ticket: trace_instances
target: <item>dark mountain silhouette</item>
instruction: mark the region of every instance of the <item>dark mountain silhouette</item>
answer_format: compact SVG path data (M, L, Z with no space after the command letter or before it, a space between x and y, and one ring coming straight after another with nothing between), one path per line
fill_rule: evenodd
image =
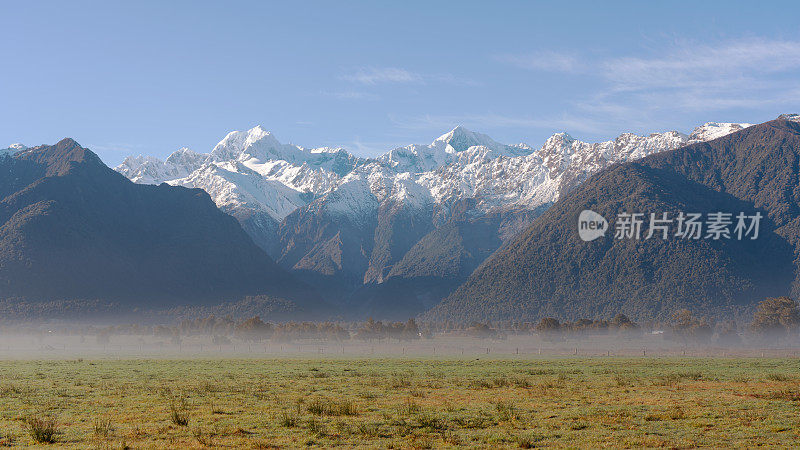
M235 301L247 295L264 295L288 298L307 311L317 305L318 297L277 265L248 237L234 218L221 212L203 190L166 186L137 185L104 165L96 155L70 139L64 139L55 145L38 147L0 158L0 297L39 301L65 299L103 299L129 306L161 306L169 304L208 304L225 301Z
M608 316L622 311L638 320L664 319L681 307L699 314L736 317L751 313L754 305L765 297L800 293L798 277L800 250L800 123L781 119L748 128L709 142L695 144L603 170L554 205L517 238L490 257L456 291L424 316L429 319L465 321L476 320L536 320L547 315L568 319ZM753 214L757 211L763 213L758 240L690 240L678 238L639 240L613 238L613 219L622 212L658 213L669 212L674 216L679 212L725 212ZM607 236L584 243L577 234L578 214L588 208L610 219L612 230ZM648 230L647 217L642 230Z

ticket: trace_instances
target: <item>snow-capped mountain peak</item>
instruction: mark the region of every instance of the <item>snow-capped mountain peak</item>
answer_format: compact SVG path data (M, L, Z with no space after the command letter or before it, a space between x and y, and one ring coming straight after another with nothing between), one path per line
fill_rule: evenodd
M270 132L260 126L229 133L206 155L184 148L173 153L164 161L150 157L129 157L115 169L137 183L167 183L205 189L220 208L238 218L252 235L254 229L273 229L294 210L308 206L362 224L375 220L372 215L385 206L425 212L437 205L470 198L480 211L534 209L553 202L597 171L614 163L634 160L657 152L674 149L695 142L714 139L750 125L710 122L697 128L689 135L672 131L641 136L627 132L612 140L596 143L583 142L564 132L553 134L538 150L523 144L507 145L496 142L488 136L459 126L437 138L430 145L410 145L394 149L374 159L357 158L343 149L323 147L308 150L292 144L283 144Z
M169 155L165 161L165 163L177 165L192 166L199 166L208 159L208 155L195 152L185 146Z
M4 149L0 149L0 156L3 155L10 155L27 149L28 147L20 143L14 143L10 145L9 146L9 147Z
M577 140L566 132L560 132L554 134L547 139L544 144L542 148L562 148L567 149Z
M217 144L211 152L211 157L216 161L221 161L235 159L245 160L250 158L267 159L269 155L282 156L287 155L281 155L284 145L279 142L270 131L266 131L262 126L258 125L246 131L234 131L230 133L221 141Z
M708 122L703 125L696 128L691 132L688 138L690 142L700 142L712 140L743 129L753 125L752 124L746 123L730 123Z
M471 131L459 125L447 133L435 139L431 146L434 147L440 142L444 143L450 147L455 152L462 152L473 146L483 146L489 148L501 147L503 145L496 142L488 136L483 134Z

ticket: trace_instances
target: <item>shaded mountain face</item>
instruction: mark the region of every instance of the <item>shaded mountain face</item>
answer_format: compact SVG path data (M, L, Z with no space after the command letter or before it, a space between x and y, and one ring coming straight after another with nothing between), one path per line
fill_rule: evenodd
M381 283L366 284L351 295L350 304L364 317L384 317L394 320L401 320L409 315L425 311L437 304L457 287L490 255L518 232L520 227L530 223L541 211L509 211L491 214L475 214L473 201L461 201L451 207L450 216L447 221L434 227L407 250L399 261L393 264L390 270Z
M233 301L248 295L265 295L289 298L303 308L310 308L319 301L315 293L296 281L256 246L234 218L220 211L205 191L165 185L138 185L105 166L96 155L70 139L65 139L54 145L26 149L0 156L0 298L16 298L31 301L67 299L101 299L129 306L163 306L167 304L196 304Z
M800 293L798 278L800 229L800 123L780 118L708 142L698 143L603 170L557 202L519 236L485 262L455 292L426 314L427 319L464 321L477 320L536 320L547 315L571 320L582 317L605 317L621 312L640 320L664 319L681 307L702 315L743 317L751 313L754 305L765 297ZM703 213L722 212L754 214L761 211L760 235L757 240L663 239L614 239L614 218L621 213L645 213L644 231L649 225L649 213L671 213L674 218L679 211ZM612 231L590 243L579 239L577 224L579 213L587 208L608 218Z

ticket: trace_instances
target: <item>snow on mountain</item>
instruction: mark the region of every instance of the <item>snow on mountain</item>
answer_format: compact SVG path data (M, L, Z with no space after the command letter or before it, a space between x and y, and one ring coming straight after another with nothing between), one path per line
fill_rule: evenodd
M181 148L169 156L165 161L149 156L129 156L115 169L136 183L147 184L158 184L179 178L185 177L202 166L209 156L196 153L187 148Z
M688 135L673 131L642 136L626 133L610 141L595 143L582 142L566 133L553 134L538 150L524 144L510 145L501 144L484 135L459 126L426 145L411 145L394 149L374 159L357 158L341 148L306 149L292 144L283 144L271 133L258 126L245 131L232 131L206 155L181 148L163 161L152 157L128 157L116 170L137 183L167 183L206 190L220 208L238 217L250 212L265 213L278 223L297 209L314 202L332 214L359 222L376 213L379 206L387 201L412 209L425 209L434 204L468 198L476 199L478 209L486 211L514 208L535 208L552 202L597 171L614 163L638 159L651 154L696 142L715 139L751 125L709 122L695 129Z
M202 166L208 158L208 155L195 152L185 147L174 152L165 160L165 164L185 169L185 171L191 171L196 170Z
M484 160L502 156L517 156L530 153L531 149L523 144L512 146L501 144L496 142L486 135L474 132L459 126L449 132L437 138L429 145L411 145L395 149L377 158L378 161L389 166L399 173L407 172L418 173L431 171L460 159L474 160L476 153L484 156Z
M689 135L689 141L694 142L710 141L745 128L752 126L752 124L746 123L727 123L709 122L697 128Z
M341 149L322 148L307 150L291 144L282 144L269 132L257 126L249 130L231 132L207 154L197 153L185 148L174 152L165 161L152 157L128 157L115 169L134 182L148 184L164 183L204 189L209 193L220 208L238 217L245 216L244 212L265 213L278 222L297 208L306 204L312 199L330 191L342 177L364 161Z
M353 173L348 175L343 178L335 190L333 190L320 199L320 203L324 205L327 211L332 215L347 219L355 224L364 224L369 222L376 214L380 203L378 199L372 192L369 179L362 173Z
M556 201L561 195L601 169L617 162L635 160L651 154L680 147L692 142L687 135L673 131L642 136L626 133L610 141L595 143L582 142L563 132L555 134L546 140L541 148L526 155L494 158L473 163L462 160L458 160L433 172L420 174L418 181L429 189L437 202L468 197L478 199L478 209L488 210L508 208L533 208Z
M214 200L218 207L226 211L234 212L238 209L243 209L266 212L269 216L279 221L299 207L307 203L303 199L302 192L296 190L279 181L263 177L237 161L214 164L207 164L186 177L170 181L169 184L187 187L202 187Z
M27 147L20 143L14 143L9 146L9 147L4 149L0 149L0 156L6 155L10 155L27 149L29 147Z

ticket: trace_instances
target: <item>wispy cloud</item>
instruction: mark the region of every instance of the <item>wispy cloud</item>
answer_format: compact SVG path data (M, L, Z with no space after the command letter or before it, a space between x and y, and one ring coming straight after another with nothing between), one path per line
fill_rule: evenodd
M607 127L605 131L625 129L652 129L654 123L662 124L681 122L675 118L689 113L751 110L758 111L795 109L800 99L800 41L770 39L751 37L707 42L673 41L641 55L624 55L603 59L592 58L587 55L572 55L549 51L539 51L527 54L494 56L494 60L526 70L581 74L589 78L581 98L565 99L563 107L567 118L554 121L512 117L506 122L544 126L561 124L575 130ZM579 118L577 126L570 126L569 116Z
M800 68L800 42L786 41L772 41L761 39L752 39L727 42L714 46L685 43L668 51L666 55L653 58L627 57L608 60L601 64L602 73L616 88L629 90L710 87L716 89L745 87L762 85L764 81L760 76L779 73Z
M571 55L552 51L539 51L522 55L505 54L495 56L495 60L515 66L523 69L535 71L560 72L569 73L581 71L582 66L578 58Z
M752 39L721 42L716 45L697 45L690 43L677 44L657 57L622 57L601 62L598 66L598 72L604 77L608 87L602 94L604 102L613 102L653 107L665 107L689 110L718 110L730 108L759 108L786 105L798 99L791 94L797 90L797 76L800 72L800 42Z
M603 59L540 50L529 54L493 56L494 60L525 70L580 74L588 80L581 88L585 91L565 99L552 114L470 113L407 116L389 115L397 129L445 130L459 124L479 130L489 128L541 129L611 136L624 130L660 131L672 126L686 126L680 118L688 114L709 113L708 120L713 120L721 112L730 111L741 115L741 110L786 112L795 109L800 99L800 41L748 38L720 41L714 43L672 42L642 55L632 56L626 55ZM752 117L740 117L744 122Z
M322 91L321 95L331 97L342 100L377 100L381 98L373 93L359 91L347 90L342 91Z
M361 68L350 74L346 74L341 77L344 80L367 85L373 85L381 83L419 83L423 82L423 77L419 74L400 68L391 67L381 68L370 67L368 68Z
M342 80L369 86L381 84L416 84L421 85L438 83L465 86L474 86L480 84L475 81L460 77L447 73L420 73L401 68L393 67L386 67L382 68L372 67L364 67L340 76Z
M410 117L400 117L393 115L388 116L397 128L427 130L434 130L438 131L450 129L458 125L476 129L495 128L525 128L567 130L595 133L602 131L607 124L584 117L564 114L546 118L538 117L505 115L492 113L485 113L481 114L431 115L429 114Z

